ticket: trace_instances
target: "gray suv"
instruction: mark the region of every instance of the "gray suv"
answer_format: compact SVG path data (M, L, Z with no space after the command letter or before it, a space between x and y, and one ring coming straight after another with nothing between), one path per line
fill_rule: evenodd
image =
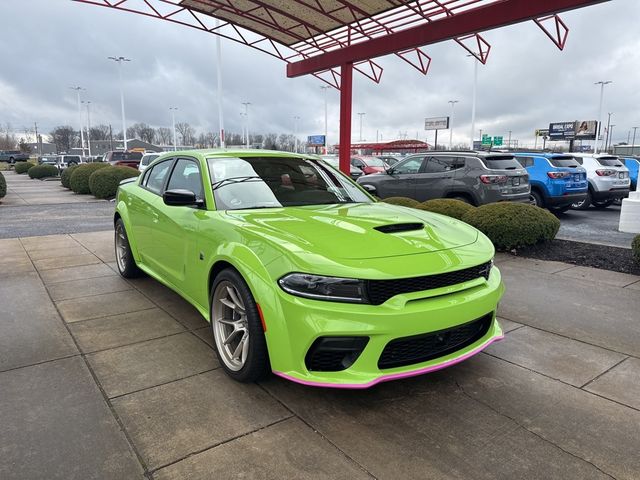
M383 199L388 197L399 196L411 198L421 202L437 198L455 198L474 205L480 205L501 201L514 201L528 203L530 190L528 173L512 155L500 153L467 151L448 152L428 152L409 156L384 172L361 177L356 181L370 192Z

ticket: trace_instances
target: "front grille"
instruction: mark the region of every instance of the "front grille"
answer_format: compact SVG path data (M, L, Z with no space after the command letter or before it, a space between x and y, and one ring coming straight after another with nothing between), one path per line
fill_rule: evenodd
M455 285L482 277L488 280L492 263L492 261L473 267L441 274L400 279L386 280L370 280L366 281L368 298L371 304L379 305L396 295L401 294L428 290Z
M409 337L400 338L390 341L385 347L378 361L378 368L385 369L399 367L423 362L447 355L472 344L484 336L490 328L493 317L493 312L471 322L448 329Z

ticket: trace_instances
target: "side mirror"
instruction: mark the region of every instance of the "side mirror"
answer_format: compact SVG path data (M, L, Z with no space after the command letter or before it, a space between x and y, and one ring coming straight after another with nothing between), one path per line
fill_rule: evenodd
M166 205L173 206L200 206L204 203L202 201L197 199L195 193L189 190L183 189L172 189L164 192L163 196L163 200Z
M385 169L385 173L389 175L393 175L394 173L394 168L392 167L387 167L389 168Z
M367 184L362 184L361 187L365 189L368 192L372 194L375 194L377 190L376 189L373 185Z

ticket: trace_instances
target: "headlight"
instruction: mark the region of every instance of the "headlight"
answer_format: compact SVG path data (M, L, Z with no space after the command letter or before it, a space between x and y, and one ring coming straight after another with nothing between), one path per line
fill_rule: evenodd
M312 299L353 303L368 303L364 281L355 279L332 277L321 276L299 273L291 273L281 278L278 282L281 288L288 293L298 296Z

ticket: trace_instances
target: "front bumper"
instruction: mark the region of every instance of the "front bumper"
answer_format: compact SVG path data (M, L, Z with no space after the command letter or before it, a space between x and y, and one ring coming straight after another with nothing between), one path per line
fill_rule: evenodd
M488 280L481 278L458 285L428 291L397 295L381 305L348 304L305 299L282 292L278 292L279 301L287 327L286 332L266 332L272 369L275 374L295 382L313 386L357 389L368 388L381 382L418 375L444 368L469 358L503 337L502 331L495 318L495 310L504 290L499 270L494 267ZM491 322L485 334L474 342L449 354L424 362L393 368L378 368L378 362L386 345L395 339L444 330L470 322L487 314L491 314ZM328 336L351 337L369 337L367 344L350 368L339 371L308 371L304 357L317 338Z

